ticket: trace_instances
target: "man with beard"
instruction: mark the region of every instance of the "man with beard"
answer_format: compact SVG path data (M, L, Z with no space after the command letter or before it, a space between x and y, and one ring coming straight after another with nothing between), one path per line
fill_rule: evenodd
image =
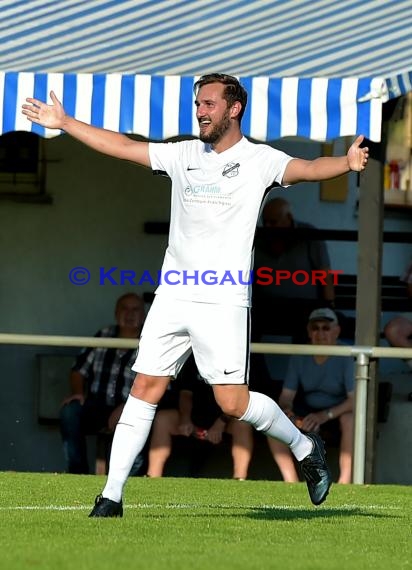
M170 234L162 270L163 279L143 328L137 359L133 367L137 374L114 436L107 482L90 515L94 517L114 517L123 515L122 497L123 489L133 460L142 448L150 431L157 403L192 351L201 376L213 386L214 396L224 414L243 420L262 432L287 444L301 466L312 502L317 505L325 500L331 484L331 476L325 460L322 440L315 434L302 434L271 398L248 390L250 286L247 276L251 268L253 239L260 206L266 190L275 183L285 186L303 181L326 180L353 171L364 171L368 158L368 149L360 147L364 136L357 138L344 157L321 157L311 161L295 158L266 145L250 143L241 133L240 124L247 102L247 92L235 77L222 74L210 74L201 77L194 85L196 114L200 130L200 139L171 143L152 143L135 141L122 134L91 126L68 116L55 94L51 92L52 106L29 97L22 111L29 120L49 128L60 129L96 150L114 157L134 162L170 176L172 183Z

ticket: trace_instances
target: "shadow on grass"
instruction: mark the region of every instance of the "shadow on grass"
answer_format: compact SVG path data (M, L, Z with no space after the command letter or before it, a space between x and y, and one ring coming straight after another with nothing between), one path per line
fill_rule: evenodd
M344 518L356 516L378 519L385 518L393 518L393 515L386 513L375 513L355 507L351 509L345 508L327 508L323 507L319 509L313 508L289 508L287 509L274 507L272 508L256 508L251 510L246 516L252 519L259 520L279 520L283 521L294 520L312 520L324 518Z
M286 507L276 506L271 507L267 506L263 507L218 505L220 506L197 505L198 512L194 512L193 508L176 508L166 505L156 511L151 510L145 512L139 509L139 516L147 518L155 518L164 519L172 517L191 518L208 518L215 516L230 518L247 518L256 520L275 521L309 520L324 519L331 519L355 517L365 517L373 519L378 519L399 518L392 513L373 512L369 509L355 506L351 507L335 507L331 508L319 507L294 507L290 506Z

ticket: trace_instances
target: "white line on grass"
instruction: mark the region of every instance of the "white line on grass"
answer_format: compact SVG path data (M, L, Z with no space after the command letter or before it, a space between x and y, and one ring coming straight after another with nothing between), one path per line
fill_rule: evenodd
M219 504L214 505L196 504L157 504L140 503L136 504L126 504L125 509L180 509L184 510L195 509L246 509L283 510L287 511L292 510L307 510L308 506L282 505L277 504L271 505L241 505ZM59 505L12 505L10 506L0 506L0 511L73 511L90 509L92 505L75 505L71 506ZM374 505L345 504L341 505L334 505L331 508L349 511L361 509L380 510L399 510L400 507L389 505Z

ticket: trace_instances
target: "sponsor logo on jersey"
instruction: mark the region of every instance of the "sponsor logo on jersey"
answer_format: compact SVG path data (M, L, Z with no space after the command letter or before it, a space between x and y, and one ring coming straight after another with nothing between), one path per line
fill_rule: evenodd
M224 168L222 172L222 175L227 177L229 178L237 176L239 174L239 170L240 164L231 162L224 166Z
M211 195L220 194L221 190L220 186L215 184L200 184L202 185L186 186L184 193L187 195L200 195L200 196L213 194Z

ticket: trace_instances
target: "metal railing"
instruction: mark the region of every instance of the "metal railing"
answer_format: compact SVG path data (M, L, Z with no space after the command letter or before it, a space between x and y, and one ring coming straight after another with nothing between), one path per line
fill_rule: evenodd
M365 471L366 423L367 401L367 386L369 378L369 364L371 359L388 358L408 359L412 358L412 349L388 347L345 345L328 346L273 343L251 343L251 352L278 355L308 355L341 356L352 357L356 359L355 376L355 405L353 466L352 479L354 484L363 484ZM130 339L64 336L52 335L37 335L0 333L0 344L71 347L97 347L130 349L138 347L138 339Z

